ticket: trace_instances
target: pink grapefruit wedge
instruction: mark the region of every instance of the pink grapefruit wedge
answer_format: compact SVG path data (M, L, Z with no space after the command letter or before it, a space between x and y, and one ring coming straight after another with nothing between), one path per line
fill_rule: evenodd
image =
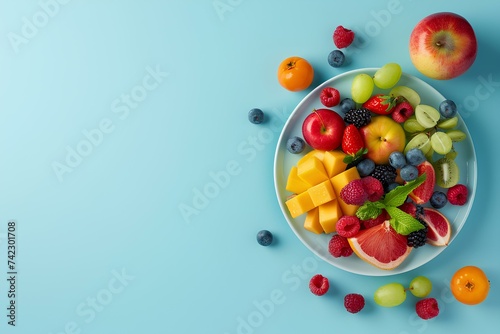
M421 218L426 222L428 226L427 237L427 243L436 246L445 246L449 243L451 236L451 226L448 220L442 213L435 209L431 208L424 208L424 212Z

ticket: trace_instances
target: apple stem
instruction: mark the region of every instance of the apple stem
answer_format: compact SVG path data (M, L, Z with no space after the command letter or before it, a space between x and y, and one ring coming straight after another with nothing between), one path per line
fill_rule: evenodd
M319 116L319 112L318 114L315 108L313 111L319 119L322 125L321 133L322 131L323 133L326 129L325 124L320 115Z

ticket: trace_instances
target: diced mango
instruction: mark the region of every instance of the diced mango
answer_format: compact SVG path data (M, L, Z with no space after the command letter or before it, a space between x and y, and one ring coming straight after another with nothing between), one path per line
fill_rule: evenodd
M300 178L299 178L297 173L298 169L296 166L293 166L290 171L290 173L288 177L286 186L286 190L296 194L301 193L308 190L308 189L312 187L312 185L304 181Z
M320 223L319 218L319 208L317 207L307 212L307 213L304 224L304 228L309 231L317 234L321 234L323 233L323 229Z
M335 150L333 151L328 151L324 152L323 160L322 161L324 165L326 171L329 177L332 177L342 172L346 169L347 165L343 160L346 155L343 151Z
M299 165L309 159L314 156L318 158L318 159L322 161L323 160L325 151L312 149L313 150L304 155L302 158L301 157L297 163L297 165Z
M314 185L321 183L329 178L326 172L323 164L321 160L315 156L314 156L304 161L297 166L298 170L297 173L298 177L307 183Z
M322 204L326 203L332 200L336 197L332 184L330 180L326 180L308 189L309 194L314 205L314 206L318 206Z
M333 200L318 207L319 211L319 222L322 227L323 231L327 234L332 233L336 231L336 224L338 220L343 214L341 208L340 203L337 198Z
M359 206L355 205L351 205L344 202L340 197L340 193L343 187L353 180L361 178L356 168L357 167L352 167L347 170L331 178L331 181L337 198L339 202L341 208L344 215L354 215L359 207Z
M292 217L295 218L314 208L315 207L312 201L308 192L304 192L289 198L285 203Z

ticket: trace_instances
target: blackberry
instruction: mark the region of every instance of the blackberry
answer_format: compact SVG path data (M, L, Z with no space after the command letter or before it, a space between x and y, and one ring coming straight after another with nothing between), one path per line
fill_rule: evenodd
M360 108L362 109L352 109L346 112L344 117L344 121L348 124L353 124L357 127L355 128L360 128L370 123L371 121L371 112L364 108Z
M425 227L422 229L409 233L407 237L407 245L411 247L416 248L420 247L426 244L427 234L427 229L428 231L427 225L424 221L419 219L419 220Z
M388 187L391 183L395 182L397 174L395 168L389 165L376 165L373 172L369 175L374 177L379 180L382 184L386 191Z

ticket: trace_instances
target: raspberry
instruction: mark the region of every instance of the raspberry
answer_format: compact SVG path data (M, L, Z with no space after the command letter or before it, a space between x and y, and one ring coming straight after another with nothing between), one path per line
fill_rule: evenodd
M340 196L343 201L348 204L359 205L365 204L364 203L367 199L367 194L364 188L362 179L357 179L350 182L345 186L341 189Z
M332 256L336 258L341 257L348 257L352 255L353 251L349 244L347 240L347 238L343 237L338 234L334 234L330 240L329 243L329 251Z
M436 317L439 313L439 309L437 300L434 298L426 298L421 300L416 303L416 312L419 317L425 320L427 320Z
M382 213L378 216L376 218L370 219L365 220L361 221L361 224L364 229L367 229L380 224L384 222L386 220L390 218L385 210L382 210Z
M309 283L309 287L312 293L318 296L322 296L322 295L326 294L329 288L329 282L327 278L319 274L313 276L310 281Z
M360 229L361 225L359 218L355 216L343 216L337 221L336 226L336 230L339 235L347 238L352 237L358 233Z
M448 202L452 204L453 205L463 205L467 202L468 190L466 186L462 184L458 184L448 189L447 194Z
M344 305L347 311L351 313L356 313L360 311L364 308L365 302L365 300L363 296L359 294L353 293L349 294L347 294L344 298Z
M340 94L338 90L334 88L330 87L326 87L321 91L320 96L320 100L322 104L326 107L333 107L339 104L340 102Z
M382 183L377 179L371 176L368 176L361 179L363 183L363 187L368 197L367 199L372 202L375 202L379 200L384 194L384 189Z
M353 42L355 35L353 31L345 28L342 26L338 26L335 30L333 34L333 40L336 47L340 49L348 46Z

